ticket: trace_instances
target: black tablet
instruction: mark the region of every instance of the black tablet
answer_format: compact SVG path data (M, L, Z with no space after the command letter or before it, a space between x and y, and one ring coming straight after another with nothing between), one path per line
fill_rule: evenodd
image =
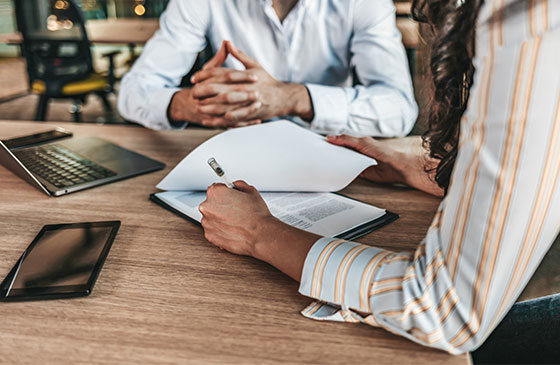
M71 297L86 296L90 294L120 226L120 221L50 225L44 226L0 285L0 300L29 300L67 298Z

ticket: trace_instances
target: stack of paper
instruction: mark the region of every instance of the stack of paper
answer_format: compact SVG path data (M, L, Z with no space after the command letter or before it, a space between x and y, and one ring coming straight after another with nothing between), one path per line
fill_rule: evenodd
M199 223L202 217L197 207L206 199L206 188L213 183L222 181L208 165L207 161L214 157L224 170L230 181L243 180L260 190L272 214L286 223L301 229L326 236L337 236L350 239L364 234L399 217L382 209L330 192L341 190L354 180L365 169L376 164L375 160L351 150L330 144L321 136L287 121L280 121L259 125L229 130L206 141L188 154L156 187L167 191L151 195L153 200L178 214Z

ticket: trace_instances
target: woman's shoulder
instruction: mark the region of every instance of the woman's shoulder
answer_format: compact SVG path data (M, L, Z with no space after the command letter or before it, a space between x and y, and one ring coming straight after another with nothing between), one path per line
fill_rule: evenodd
M485 0L480 10L477 29L477 43L484 45L493 37L498 46L515 46L527 40L544 36L547 32L554 32L560 29L560 0Z

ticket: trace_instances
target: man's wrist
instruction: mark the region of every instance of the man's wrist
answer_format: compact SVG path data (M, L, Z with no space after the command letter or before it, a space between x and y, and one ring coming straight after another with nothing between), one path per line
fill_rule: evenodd
M282 87L284 104L286 109L283 115L297 116L307 121L311 121L314 117L314 111L312 101L308 90L304 85L295 83L284 83Z
M167 116L170 123L197 122L195 116L191 111L193 110L194 100L192 97L192 92L191 88L184 88L175 93L171 98L168 108L167 112Z
M176 112L173 106L174 102L176 103L176 97L180 91L176 91L172 96L168 105L166 115L168 120L170 124L175 124L180 123L180 119L179 121L175 116Z

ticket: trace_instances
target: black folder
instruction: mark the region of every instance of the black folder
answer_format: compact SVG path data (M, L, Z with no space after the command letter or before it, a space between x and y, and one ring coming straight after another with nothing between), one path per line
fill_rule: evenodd
M399 218L398 214L386 211L384 215L376 219L364 223L347 231L341 233L334 237L347 240L354 240L382 227L394 221ZM190 221L201 227L199 222L171 206L161 199L154 193L150 195L150 200L181 217Z

